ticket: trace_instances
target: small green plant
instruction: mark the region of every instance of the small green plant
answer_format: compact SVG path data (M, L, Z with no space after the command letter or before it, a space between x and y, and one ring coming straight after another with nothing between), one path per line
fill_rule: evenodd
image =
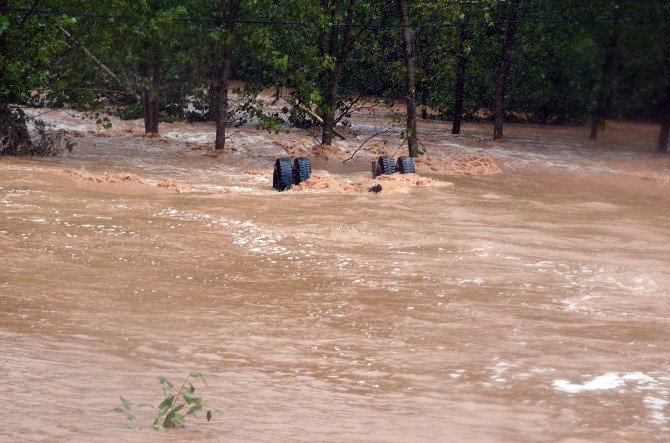
M200 381L207 387L207 383L201 373L197 372L191 372L183 381L178 391L174 394L174 385L162 375L158 377L159 382L163 391L164 398L157 408L147 404L140 404L136 407L149 407L156 410L156 415L152 425L153 429L160 431L164 431L168 429L185 426L186 418L190 416L194 416L198 413L205 412L207 421L210 421L212 417L212 410L205 408L201 398L195 394L196 388L193 384ZM125 428L136 429L133 421L135 417L132 413L132 403L122 397L120 397L122 406L113 409L125 416Z
M114 408L114 411L123 414L125 419L125 427L129 429L134 429L135 427L133 423L135 416L131 413L132 405L129 401L122 397L120 397L121 402L123 407Z

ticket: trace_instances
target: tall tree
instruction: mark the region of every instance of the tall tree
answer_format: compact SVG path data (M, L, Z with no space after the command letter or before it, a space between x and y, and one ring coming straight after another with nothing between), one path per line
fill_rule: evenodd
M27 124L27 118L22 110L11 105L24 103L32 97L35 90L40 88L42 84L58 75L48 67L58 64L66 51L55 36L57 27L70 21L67 17L37 17L34 9L39 5L39 1L34 0L29 7L18 10L11 8L8 0L0 0L0 155L32 155L34 151Z
M520 0L510 0L507 8L506 19L506 30L503 44L495 96L494 115L494 132L493 136L494 140L503 137L504 112L504 99L506 88L506 84L510 69L511 52L518 26L518 13Z
M468 22L468 17L466 12L459 27L459 34L456 73L456 78L454 86L454 93L455 97L454 112L452 128L452 134L460 134L462 120L464 108L465 88L465 76L468 57L468 53L466 47L470 32Z
M658 151L663 152L668 152L670 136L670 22L670 6L666 3L660 12L659 16L661 19L662 27L661 25L662 32L665 36L662 62L663 66L661 71L665 79L665 96L660 106L661 124L657 147Z
M106 95L106 99L114 101L121 94L123 104L129 100L138 101L147 134L157 134L162 113L165 109L165 91L187 92L177 86L178 72L184 65L177 62L183 58L182 37L183 26L179 26L187 11L177 0L119 0L99 3L80 0L70 0L69 8L84 15L93 15L86 22L60 30L59 36L72 50L77 51L85 58L83 64L78 57L64 65L70 82L77 82L94 90L118 90L113 95ZM97 14L123 17L110 19L94 18ZM63 94L63 101L71 101L73 94ZM92 101L101 98L94 96ZM90 74L94 68L95 76ZM171 100L175 99L173 92Z
M0 107L6 107L9 101L8 92L5 85L7 76L6 70L7 66L8 51L7 40L7 30L9 26L9 21L8 0L0 0L0 89Z
M214 73L216 78L214 83L216 86L215 94L216 100L216 108L215 112L216 124L216 128L215 149L222 150L225 148L226 136L226 129L228 117L229 105L229 86L232 69L233 57L234 33L236 29L237 21L241 11L243 0L230 0L222 3L220 10L220 19L223 25L223 34L220 38L220 47L219 45L220 56L216 58Z
M668 84L666 95L664 102L661 107L661 127L657 146L657 150L661 152L668 152L668 148L670 136L670 77L666 80Z
M614 82L617 72L618 66L619 52L620 32L618 28L618 16L613 26L608 30L609 35L604 50L605 54L602 66L601 82L596 106L592 117L590 137L591 140L597 140L598 130L606 119L609 118L612 112L612 104L614 93Z
M193 29L193 35L190 41L192 54L187 60L194 65L195 93L204 103L203 108L209 110L209 118L214 121L216 130L215 141L215 149L220 151L226 148L230 139L229 128L234 119L243 120L238 116L243 109L249 116L263 120L263 113L258 107L255 98L262 87L268 87L273 84L266 74L281 56L278 52L272 50L272 38L279 40L281 33L273 34L274 27L269 26L273 19L277 19L277 11L281 6L270 0L219 0L213 1L191 0L190 14L198 23ZM238 92L230 85L235 77L244 81L245 85L241 87L234 103L231 99L231 93ZM257 23L261 20L268 23Z
M412 33L408 21L407 5L405 0L397 0L398 15L402 28L402 39L405 68L405 84L406 108L406 126L405 133L408 144L409 157L418 157L419 151L417 132L416 110L417 104L416 97L415 74L413 40Z
M145 133L150 134L158 134L159 131L161 94L161 83L162 61L161 52L159 47L153 47L144 57L143 61L140 65L138 70L144 84L141 87L142 106L144 111Z
M123 103L130 99L139 101L146 134L158 134L162 114L165 110L165 91L184 91L177 86L178 70L184 66L176 61L182 59L183 49L180 45L183 36L179 34L183 29L180 24L187 12L185 7L177 0L116 0L112 2L88 2L84 0L69 0L69 9L94 16L78 26L72 26L69 31L63 30L60 34L66 44L83 55L86 61L80 65L94 67L97 73L97 78L90 77L90 70L84 69L78 74L81 84L95 88L111 90L122 88ZM68 64L71 81L75 80L78 70ZM110 19L94 18L97 14L123 17ZM106 99L115 100L110 95Z
M354 20L358 7L366 2L359 0L321 0L324 16L329 20L329 28L326 35L327 40L325 53L327 64L327 71L325 75L324 94L325 99L322 108L322 117L323 121L322 140L322 145L331 145L335 134L336 114L338 106L340 83L347 63L356 42L366 30L367 26L360 26L354 27ZM343 23L339 22L343 19Z

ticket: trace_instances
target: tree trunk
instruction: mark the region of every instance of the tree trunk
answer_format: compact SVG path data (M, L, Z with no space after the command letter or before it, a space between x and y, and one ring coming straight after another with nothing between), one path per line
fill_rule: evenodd
M452 129L452 134L460 134L462 119L463 115L464 101L465 72L467 64L467 55L465 49L465 44L468 38L468 29L467 24L465 22L461 24L459 32L459 47L458 60L456 69L455 92L455 98L454 113Z
M418 156L419 152L417 134L416 109L416 91L415 82L414 59L411 31L408 25L408 21L407 6L405 0L397 0L398 12L402 25L402 39L406 72L405 71L406 89L405 87L407 114L406 134L408 145L409 156L414 158Z
M151 84L148 86L143 86L141 92L141 98L144 115L145 134L158 134L158 130L160 117L160 99L161 77L161 66L162 62L160 53L157 49L153 54L150 62L146 61L140 64L139 69L140 77L146 80L151 76Z
M217 87L218 81L211 81L207 92L208 108L208 113L209 121L216 123L217 121L217 91L218 85Z
M661 127L657 146L658 152L668 152L668 147L670 135L670 46L666 55L667 71L668 75L666 87L666 94L665 99L661 106Z
M336 122L335 115L337 111L337 104L339 96L339 85L345 65L353 46L355 39L352 33L352 28L354 9L357 0L349 0L345 17L344 26L331 26L328 48L328 53L335 61L335 65L333 69L328 72L326 86L326 94L325 108L323 114L323 118L322 145L331 146L335 133L334 129ZM334 23L335 14L336 10L334 4L331 7L331 19ZM328 2L322 2L322 7L328 8ZM359 37L365 27L358 32Z
M332 25L331 29L328 54L336 59L334 68L328 72L326 86L325 108L323 114L322 143L324 145L331 146L334 138L335 114L337 110L338 92L339 84L344 67L345 57L338 57L338 50L337 46L338 38L338 29ZM349 32L345 28L344 32Z
M223 66L219 69L218 82L216 89L216 127L215 150L223 150L225 147L228 110L228 93L231 70L232 70L232 48L229 44L224 51Z
M495 115L494 120L494 131L493 140L503 138L503 124L504 98L507 80L510 68L511 51L514 41L517 28L518 10L520 0L510 0L506 16L506 20L508 24L506 30L501 59L501 63L496 90L494 110Z
M430 59L427 55L422 58L422 74L420 79L417 83L417 88L420 95L421 111L421 118L424 120L428 119L428 100L430 92L429 83L429 79L431 78L430 69Z
M140 79L142 79L142 82L140 94L142 106L145 130L145 133L150 133L151 125L152 125L151 120L152 116L150 102L150 91L144 82L148 75L149 69L148 64L145 60L139 64L138 70Z
M153 119L152 107L151 106L150 91L147 87L143 87L141 95L142 97L142 104L144 116L145 133L149 134L153 125L152 119Z
M670 34L666 34L666 44L664 56L665 62L666 86L665 100L661 107L661 128L657 148L661 152L668 152L668 147L670 135Z
M658 151L663 152L668 152L668 148L670 136L670 109L661 124L661 128L657 147Z
M159 130L160 112L161 81L162 61L160 51L157 50L154 56L153 65L151 95L149 103L150 111L152 115L151 121L151 125L149 129L149 133L154 134L158 134Z
M618 32L614 31L609 44L603 65L602 76L602 81L597 104L592 117L590 140L596 140L599 128L604 120L611 114L611 110L613 94L613 84L617 69L618 61L618 49L619 41Z
M332 143L334 136L333 130L334 128L334 117L333 113L328 109L324 115L324 123L322 131L322 144L328 146L332 145Z
M10 100L8 95L2 92L5 90L6 74L6 68L7 62L6 58L8 53L7 38L7 32L0 33L0 109L1 108L7 106ZM0 0L0 15L8 15L8 0Z
M335 115L337 111L338 93L339 85L346 60L347 59L339 57L333 70L329 72L326 89L326 105L323 116L322 144L330 146L331 145L335 135L335 123L336 125Z
M337 108L337 99L339 80L339 75L332 71L329 75L326 98L326 108L323 117L322 140L322 144L330 146L332 143L334 136L335 115Z
M222 11L226 21L224 25L225 31L225 38L224 45L222 50L223 58L216 70L216 100L215 120L216 124L215 150L224 150L226 141L226 132L229 102L228 103L229 83L232 70L233 56L233 34L236 26L235 22L241 10L242 0L233 0L228 3Z

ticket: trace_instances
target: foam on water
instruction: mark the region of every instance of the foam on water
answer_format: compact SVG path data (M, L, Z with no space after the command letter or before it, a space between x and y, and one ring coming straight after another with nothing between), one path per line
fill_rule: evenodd
M570 382L566 380L555 380L552 384L556 390L573 394L577 394L590 391L596 391L616 389L624 385L624 379L615 373L608 373L601 376L599 376L590 381L580 384Z

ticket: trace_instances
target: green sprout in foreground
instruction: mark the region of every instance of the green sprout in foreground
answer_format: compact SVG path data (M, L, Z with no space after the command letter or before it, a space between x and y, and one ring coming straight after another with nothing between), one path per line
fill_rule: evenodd
M190 416L194 416L200 412L205 412L207 421L210 421L212 417L212 410L206 409L203 405L201 397L195 395L196 388L193 383L200 381L207 387L207 383L201 373L197 372L191 372L184 380L175 395L174 390L174 385L162 375L158 377L159 382L163 391L164 397L163 401L157 407L147 404L140 404L136 407L149 407L156 410L156 415L152 425L153 429L160 431L185 426L186 418ZM121 407L114 408L114 411L124 415L126 428L135 429L133 421L135 417L132 413L132 403L122 397L120 397L122 403Z

